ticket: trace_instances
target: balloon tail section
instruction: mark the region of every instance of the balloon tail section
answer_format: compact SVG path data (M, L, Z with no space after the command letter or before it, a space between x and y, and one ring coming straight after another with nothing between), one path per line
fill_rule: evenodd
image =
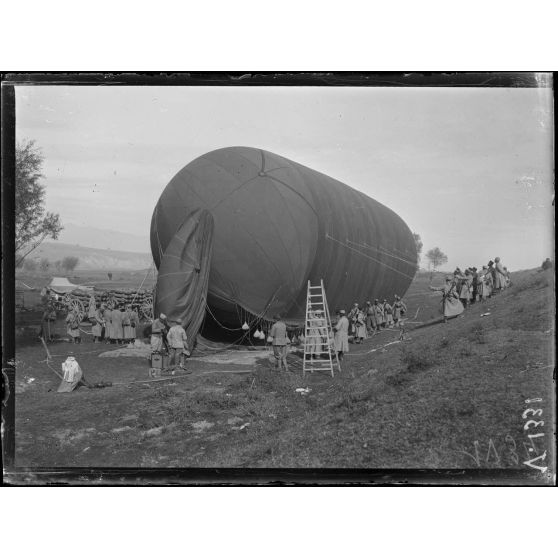
M164 251L159 267L155 298L155 315L164 314L171 320L179 320L186 331L189 345L191 349L204 319L213 242L214 222L211 213L205 209L199 209L188 215Z

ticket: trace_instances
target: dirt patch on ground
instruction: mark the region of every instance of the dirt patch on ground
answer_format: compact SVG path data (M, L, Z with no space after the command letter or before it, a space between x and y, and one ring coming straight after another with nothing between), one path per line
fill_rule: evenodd
M227 365L232 364L251 366L261 359L269 360L273 358L272 353L270 349L262 349L260 350L228 350L207 355L197 356L195 354L187 360L190 362L201 362L213 364ZM143 358L148 358L151 353L150 345L142 343L132 346L128 346L103 352L98 356L104 358L136 357Z

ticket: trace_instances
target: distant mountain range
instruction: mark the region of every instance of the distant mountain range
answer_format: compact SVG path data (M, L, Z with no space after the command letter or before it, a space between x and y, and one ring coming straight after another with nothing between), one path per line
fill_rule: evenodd
M109 271L114 270L141 270L149 268L152 262L152 257L150 253L143 253L128 251L95 248L83 246L75 244L68 244L57 241L55 242L44 242L34 251L30 255L30 259L37 260L46 258L53 263L68 256L74 256L79 258L76 270L100 269Z
M150 252L149 235L141 236L122 232L70 224L64 224L64 228L57 241L51 241L52 244L69 244L104 250L131 252L136 252L145 254Z

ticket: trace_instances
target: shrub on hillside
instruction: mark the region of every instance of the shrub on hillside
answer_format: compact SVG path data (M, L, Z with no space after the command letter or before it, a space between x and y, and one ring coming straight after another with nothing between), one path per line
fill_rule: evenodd
M401 359L406 368L407 372L413 373L429 369L429 368L438 363L438 355L432 347L427 345L405 348L402 352Z
M471 343L468 340L464 339L460 342L459 347L457 354L461 357L468 357L473 355L474 353Z
M333 404L333 408L346 409L352 411L365 408L365 402L371 398L375 394L375 389L371 386L365 384L353 383L339 386L337 398Z
M470 341L479 344L486 344L487 342L485 334L486 333L483 324L477 323L472 326L469 333L468 338Z
M74 256L68 256L63 258L62 263L62 268L69 272L73 271L79 262L79 258Z

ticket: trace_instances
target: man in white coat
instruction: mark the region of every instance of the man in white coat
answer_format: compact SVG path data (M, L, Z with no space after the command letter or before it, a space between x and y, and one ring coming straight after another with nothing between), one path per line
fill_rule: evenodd
M340 317L337 323L334 327L334 344L339 360L343 360L343 354L349 351L348 332L349 334L349 321L345 314L345 310L340 310L339 313Z

